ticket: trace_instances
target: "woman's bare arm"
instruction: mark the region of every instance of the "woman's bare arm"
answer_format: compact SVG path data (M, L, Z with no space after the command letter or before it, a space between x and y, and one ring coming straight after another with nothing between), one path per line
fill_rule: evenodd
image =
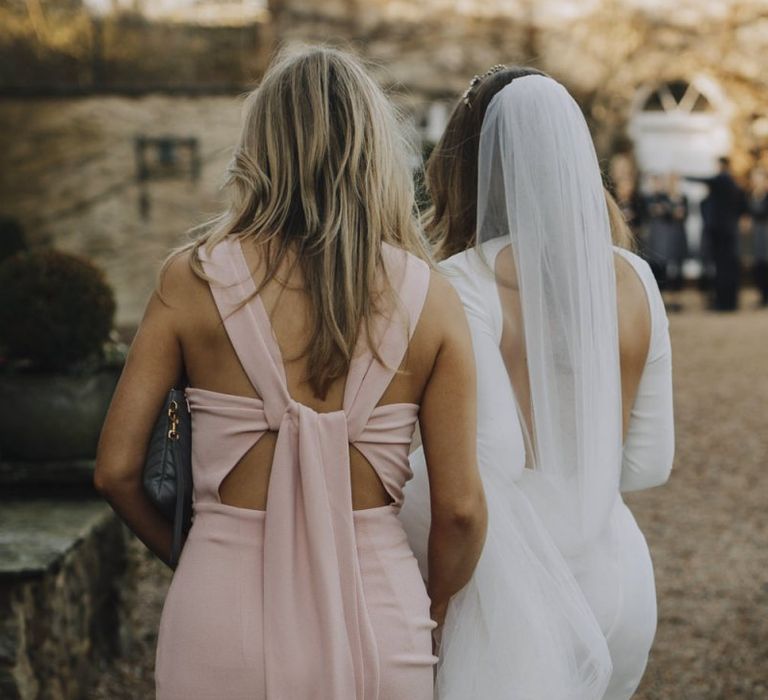
M450 598L469 582L481 553L486 533L487 517L483 488L477 465L476 426L477 401L475 367L470 334L463 307L450 283L434 275L430 291L433 301L427 310L433 323L441 325L442 339L436 360L422 399L419 420L430 485L431 519L428 553L429 579L428 588L432 603L431 614L442 625Z
M94 484L130 528L158 557L168 562L170 555L172 535L171 524L163 518L144 493L142 482L142 470L152 430L167 393L181 378L183 365L182 354L176 327L176 312L155 293L150 299L110 406L102 431L97 454ZM165 277L164 298L171 300L180 290L175 289L173 267L187 262L178 259Z
M620 333L625 436L621 477L621 491L631 491L645 489L663 484L668 480L672 468L675 446L671 347L667 317L663 300L650 268L643 262L632 268L625 259L617 269L626 269L626 280L619 284L619 329Z

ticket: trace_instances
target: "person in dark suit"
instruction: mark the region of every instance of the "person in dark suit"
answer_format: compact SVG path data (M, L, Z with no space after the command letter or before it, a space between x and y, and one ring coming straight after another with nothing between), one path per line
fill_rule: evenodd
M732 176L729 157L720 157L719 162L719 171L715 176L709 177L686 176L686 180L703 183L708 186L706 226L705 237L708 242L712 261L715 269L714 292L714 308L725 311L737 310L740 279L740 267L738 245L739 220L746 211L746 199L744 193Z
M761 306L768 306L768 178L765 171L757 167L751 174L751 188L747 202L748 212L751 222L753 266L753 273L756 284L761 294Z

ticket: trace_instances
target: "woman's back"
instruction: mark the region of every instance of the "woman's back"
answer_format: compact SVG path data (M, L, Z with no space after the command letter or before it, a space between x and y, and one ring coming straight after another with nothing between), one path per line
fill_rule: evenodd
M254 296L258 287L259 253L233 236L199 252L205 272L211 279L208 299L202 290L186 294L189 278L174 289L181 346L191 385L185 390L192 415L192 459L195 518L163 614L158 645L158 698L190 693L190 660L203 667L204 661L185 640L197 638L201 621L220 650L236 657L231 630L216 621L231 614L254 621L245 638L250 648L244 674L227 680L226 697L252 689L255 697L361 697L399 697L406 691L427 698L431 685L428 598L396 516L409 475L408 452L422 394L438 351L427 331L413 355L418 373L403 363L428 294L430 271L423 261L385 244L382 270L392 284L392 297L382 295L374 329L374 347L361 342L345 376L334 381L323 398L306 387L307 306L301 278L276 281ZM238 580L232 554L253 573L239 582L250 590L234 602L201 569L212 567ZM300 668L285 663L292 655L302 659ZM210 688L201 677L193 677L197 688ZM191 626L188 611L202 609ZM225 600L224 609L210 601L218 598ZM397 594L391 585L391 575L399 582ZM391 620L394 601L399 611Z
M640 257L618 246L614 250L623 422L625 443L624 462L633 461L633 455L648 448L639 446L638 432L648 433L642 426L650 424L655 432L656 448L654 458L643 457L645 480L665 480L674 448L671 419L670 350L667 319L663 301L650 268ZM501 238L459 253L440 264L458 292L470 321L479 372L479 413L486 416L481 422L493 428L492 422L504 422L501 413L508 414L519 406L526 431L531 429L530 398L524 331L519 294L516 290L517 273L511 248ZM516 431L496 427L492 440L498 445L486 447L490 454L503 453L507 455L505 468L511 476L519 475L524 461L523 437ZM499 381L495 355L499 355L510 381L511 389ZM496 279L504 280L500 287Z
M626 435L632 408L649 352L652 321L658 322L658 308L630 259L617 248L613 258L616 271L616 293L622 397L623 430ZM526 427L530 435L533 428L531 413L523 321L519 294L512 289L504 289L499 295L502 313L502 333L500 341L500 348L525 420ZM498 253L495 262L495 269L499 278L515 285L517 277L511 247L506 247Z
M208 284L193 273L186 259L182 257L168 270L164 291L175 311L190 389L191 404L210 405L211 399L243 405L242 399L280 400L260 395L237 353L252 349L253 356L245 361L268 362L278 375L283 374L290 399L318 413L331 413L352 408L345 395L363 387L353 385L360 377L341 376L332 382L325 397L318 397L307 380L307 347L311 340L311 306L296 258L288 260L276 278L246 304L245 318L258 320L251 328L229 330L215 299ZM421 307L426 297L429 274L424 264L401 251L387 249L389 277L404 285L393 295L382 294L378 302L382 306L378 329L382 335L386 332L395 355L402 354L395 367L381 368L362 337L356 363L365 362L371 375L383 374L376 385L382 390L373 413L386 413L390 422L397 413L404 414L402 428L410 441L417 409L437 354L439 331L429 313L420 324ZM230 466L219 487L220 502L244 508L265 509L272 460L278 433L270 429ZM350 448L353 508L374 508L398 500L395 476L383 475L393 493L387 490L380 474L361 449L353 444ZM234 240L218 244L229 252L218 251L237 263L240 282L246 274L252 281L238 287L230 300L233 310L259 285L265 265L256 246ZM402 467L408 461L402 445L392 444L385 448L384 462ZM255 338L245 335L250 331L263 336L270 357L261 357ZM205 269L215 279L222 273L212 261ZM409 279L402 280L404 269L409 268Z

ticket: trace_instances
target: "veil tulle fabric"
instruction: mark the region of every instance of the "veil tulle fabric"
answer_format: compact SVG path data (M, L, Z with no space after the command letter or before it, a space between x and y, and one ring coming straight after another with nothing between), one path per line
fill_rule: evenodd
M510 242L516 274L497 280L501 300L520 310L526 349L532 425L526 425L534 475L528 493L554 515L547 520L561 550L574 556L605 527L619 491L621 455L621 393L615 272L609 220L600 171L591 137L580 108L563 86L546 76L529 76L515 80L494 97L485 114L480 139L478 169L477 231L478 245L500 237ZM522 358L507 358L508 366L520 362Z
M526 425L524 409L510 410L503 420L522 424L528 435L528 467L519 484L510 479L503 460L480 465L488 501L489 529L483 554L471 582L452 600L443 632L437 679L438 700L598 700L603 696L612 670L606 639L562 555L578 555L606 525L618 493L621 458L621 402L615 281L609 223L597 158L583 114L565 89L550 77L528 76L513 80L491 100L483 122L478 159L477 252L482 259L488 250L510 246L515 268L507 280L495 273L496 287L503 306L518 308L527 358L504 358L507 367L527 360L531 425ZM408 489L402 518L418 558L425 562L429 507L423 452L411 456L415 476Z

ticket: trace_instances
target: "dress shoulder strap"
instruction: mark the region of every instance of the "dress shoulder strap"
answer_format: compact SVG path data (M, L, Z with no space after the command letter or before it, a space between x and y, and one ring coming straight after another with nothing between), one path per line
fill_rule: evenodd
M210 252L201 246L199 253L205 272L211 279L209 286L229 338L240 363L254 388L265 403L265 408L270 425L277 425L289 400L286 378L279 347L273 332L269 318L260 296L254 296L256 288L238 239L230 237L217 244Z
M348 418L350 438L352 443L362 430L402 362L423 308L429 286L430 270L425 262L401 249L385 244L382 253L386 272L395 290L395 304L378 317L374 334L376 346L381 362L377 360L371 349L367 348L352 360L347 379L344 398L344 410ZM367 342L361 336L360 343Z

